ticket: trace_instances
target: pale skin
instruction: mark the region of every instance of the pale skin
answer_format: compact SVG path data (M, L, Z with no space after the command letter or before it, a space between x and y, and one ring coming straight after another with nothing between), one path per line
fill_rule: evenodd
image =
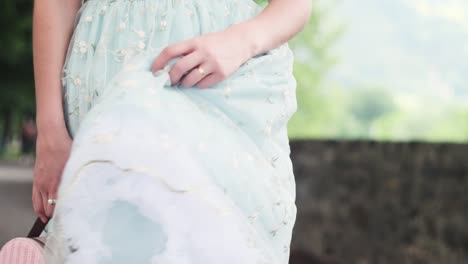
M66 129L62 108L61 79L61 73L68 45L73 29L74 18L81 4L81 0L35 0L33 16L33 50L36 102L36 119L38 132L32 194L33 207L36 214L44 223L53 216L54 205L49 205L46 200L57 198L57 191L65 164L69 157L72 140ZM240 65L252 57L272 49L288 41L303 29L311 14L312 0L295 0L293 5L290 0L271 0L267 7L256 17L230 27L222 31L207 34L173 44L165 48L161 53L156 56L151 71L161 70L172 58L181 57L171 68L169 72L172 84L179 84L183 87L190 87L207 88L226 79L238 69ZM197 67L203 68L204 73L200 74Z

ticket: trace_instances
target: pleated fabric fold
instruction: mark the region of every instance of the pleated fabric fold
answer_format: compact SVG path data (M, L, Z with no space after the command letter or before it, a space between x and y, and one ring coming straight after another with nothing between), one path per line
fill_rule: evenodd
M287 132L287 123L296 110L296 81L292 73L294 56L287 44L250 59L226 80L206 89L177 87L170 84L168 72L175 59L155 75L150 70L152 62L163 48L172 43L210 32L221 30L252 17L262 11L259 6L248 0L92 0L84 3L77 16L76 28L70 44L63 72L64 112L73 143L71 155L66 165L59 188L58 201L48 232L46 263L162 263L166 264L211 263L254 263L287 264L289 257L289 248L296 215L294 178Z

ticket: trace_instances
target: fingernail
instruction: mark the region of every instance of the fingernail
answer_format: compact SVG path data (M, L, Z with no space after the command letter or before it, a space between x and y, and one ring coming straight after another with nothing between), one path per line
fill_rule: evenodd
M160 72L156 71L152 71L152 75L156 77L160 75Z

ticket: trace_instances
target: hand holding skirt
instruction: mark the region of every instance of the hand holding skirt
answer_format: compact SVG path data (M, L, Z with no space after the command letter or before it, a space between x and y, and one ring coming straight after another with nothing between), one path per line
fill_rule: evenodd
M64 111L69 131L73 138L72 152L64 170L58 193L58 200L48 233L46 245L46 263L104 263L225 264L253 263L288 264L291 237L296 215L295 188L286 124L297 108L295 93L296 82L292 74L293 55L287 44L252 58L245 63L229 78L209 88L182 88L170 84L168 71L175 60L154 75L151 71L151 63L163 48L173 42L223 28L251 17L260 11L260 7L247 0L172 1L168 0L92 0L85 3L80 11L64 69Z

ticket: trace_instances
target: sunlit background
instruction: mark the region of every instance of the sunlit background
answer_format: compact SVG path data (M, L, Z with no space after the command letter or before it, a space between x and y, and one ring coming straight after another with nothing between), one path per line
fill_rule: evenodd
M466 142L468 138L468 2L464 0L364 0L329 1L315 0L314 17L306 30L292 42L297 58L296 75L299 80L298 97L300 108L290 125L290 136L303 138L362 138L403 141L414 140L452 142Z
M289 42L296 59L294 72L298 82L297 90L298 110L289 123L289 135L291 139L291 154L297 179L298 221L294 236L292 264L335 263L392 263L468 263L468 202L464 194L468 187L468 164L464 161L468 153L468 0L314 0L313 16L303 32ZM16 0L0 2L0 20L2 31L0 38L0 196L0 212L3 221L0 227L0 245L9 238L25 234L34 217L31 207L30 193L36 131L31 44L32 0Z
M463 0L363 0L333 1L314 0L314 15L305 30L290 42L296 56L295 74L298 81L297 97L299 108L289 125L290 138L339 139L366 139L402 141L413 140L447 142L468 142L468 88L466 82L468 70L468 2ZM30 1L20 0L2 3L2 27L0 63L3 84L0 102L0 148L3 157L17 159L20 151L20 132L25 120L34 115L34 93L33 89L30 36L31 30Z

